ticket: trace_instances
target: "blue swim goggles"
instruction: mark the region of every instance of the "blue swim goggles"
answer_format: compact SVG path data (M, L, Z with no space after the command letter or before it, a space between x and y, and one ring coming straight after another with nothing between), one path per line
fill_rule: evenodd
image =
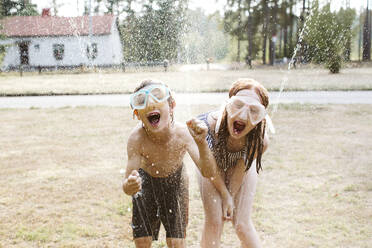
M169 88L162 84L153 84L155 85L150 85L134 93L130 96L130 104L133 110L134 109L142 109L146 108L149 96L157 103L158 103L166 101L170 96Z

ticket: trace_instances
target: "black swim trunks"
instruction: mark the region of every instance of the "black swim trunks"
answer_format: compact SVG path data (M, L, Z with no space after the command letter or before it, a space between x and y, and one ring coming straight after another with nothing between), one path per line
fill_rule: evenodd
M186 234L186 229L188 221L188 187L182 175L183 164L175 173L165 178L152 177L142 169L137 170L142 178L142 190L132 197L133 209L132 221L133 237L135 238L151 236L153 240L157 240L161 222L165 229L167 238L185 238Z

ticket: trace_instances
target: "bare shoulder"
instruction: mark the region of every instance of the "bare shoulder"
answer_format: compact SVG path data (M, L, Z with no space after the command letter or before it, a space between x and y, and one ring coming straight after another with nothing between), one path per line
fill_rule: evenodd
M208 118L207 120L209 125L212 132L212 134L215 130L215 128L220 112L218 111L214 111L209 113Z
M129 136L127 144L128 150L129 148L133 149L139 147L143 142L145 135L144 131L141 125L140 124L133 128Z
M178 137L176 138L180 138L182 139L186 137L187 136L189 136L189 132L186 124L187 123L175 122L175 126L173 127L175 127L174 131L175 129L175 135Z

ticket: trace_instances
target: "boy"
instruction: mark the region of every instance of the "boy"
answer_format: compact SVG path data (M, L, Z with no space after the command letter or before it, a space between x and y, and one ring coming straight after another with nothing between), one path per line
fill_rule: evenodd
M168 87L162 83L152 80L145 80L135 90L130 99L130 103L135 116L142 122L131 131L127 146L128 161L123 184L123 190L127 195L132 195L133 207L132 224L134 240L136 247L151 247L152 240L157 240L161 222L166 230L166 240L168 247L185 247L185 240L188 215L188 180L183 163L183 156L188 152L203 176L213 179L213 183L220 192L223 203L223 214L227 220L231 218L233 206L232 199L222 179L217 172L216 163L205 139L208 130L205 124L195 118L187 122L187 126L174 122L173 113L176 104Z

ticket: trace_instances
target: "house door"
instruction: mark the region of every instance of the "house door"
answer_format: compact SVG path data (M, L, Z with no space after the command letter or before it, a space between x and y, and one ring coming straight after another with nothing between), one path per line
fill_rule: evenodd
M29 46L28 43L21 43L19 44L20 54L20 59L21 65L28 65L29 63L29 48L28 50Z

